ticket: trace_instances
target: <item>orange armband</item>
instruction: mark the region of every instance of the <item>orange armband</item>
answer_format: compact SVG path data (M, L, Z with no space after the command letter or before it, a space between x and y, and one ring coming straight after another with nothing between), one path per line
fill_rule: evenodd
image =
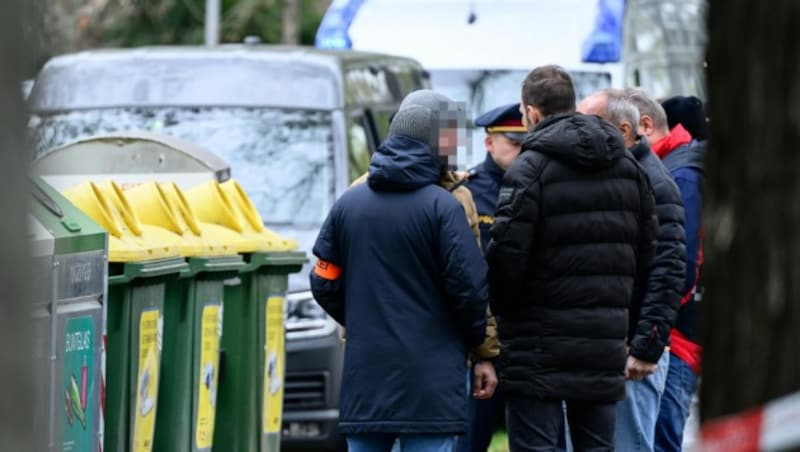
M334 281L340 278L341 274L341 268L330 262L320 259L316 263L314 270L315 274L321 278L327 280Z

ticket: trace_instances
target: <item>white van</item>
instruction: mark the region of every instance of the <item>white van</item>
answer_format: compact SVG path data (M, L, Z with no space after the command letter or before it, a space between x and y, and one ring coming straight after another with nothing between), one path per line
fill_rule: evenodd
M473 117L496 106L519 101L521 83L529 71L539 65L558 64L570 71L575 81L578 99L602 88L623 86L623 68L619 61L621 54L624 1L616 0L334 0L318 30L316 46L326 48L342 48L389 53L414 58L429 72L432 87L458 101L466 101ZM459 162L470 166L483 159L483 133L477 130L472 139L472 155Z

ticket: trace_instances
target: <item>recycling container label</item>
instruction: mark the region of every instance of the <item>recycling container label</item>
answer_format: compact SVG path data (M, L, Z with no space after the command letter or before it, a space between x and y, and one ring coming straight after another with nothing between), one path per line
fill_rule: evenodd
M74 451L87 451L92 449L93 429L92 408L96 402L91 400L95 383L94 378L94 355L96 336L94 329L94 322L92 316L85 316L68 319L66 323L65 332L64 369L61 387L64 405L62 446L61 450L65 452Z
M198 408L196 430L196 448L201 449L211 448L213 442L218 378L220 340L222 332L222 303L214 303L203 306L201 321L201 346L199 368L198 401Z
M141 312L139 323L139 350L137 384L134 421L133 452L150 452L152 448L156 414L156 405L158 397L158 381L159 375L161 322L160 311L156 309L149 309Z
M263 392L263 434L280 432L283 400L283 393L285 366L285 340L284 327L285 310L283 297L269 297L266 306L265 362Z

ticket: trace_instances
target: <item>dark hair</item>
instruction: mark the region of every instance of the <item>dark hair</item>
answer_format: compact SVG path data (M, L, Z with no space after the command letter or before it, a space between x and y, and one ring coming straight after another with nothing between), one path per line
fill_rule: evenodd
M560 66L554 65L537 67L528 74L522 85L522 99L524 104L538 109L544 117L558 114L575 112L576 97L572 79L568 72Z
M697 140L706 140L709 136L704 104L700 99L694 96L676 96L660 102L665 112L667 122L670 129L674 128L678 124L682 124L685 129Z

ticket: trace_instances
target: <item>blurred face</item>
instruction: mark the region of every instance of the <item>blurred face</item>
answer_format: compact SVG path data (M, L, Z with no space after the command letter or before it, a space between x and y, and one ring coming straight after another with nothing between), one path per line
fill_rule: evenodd
M511 139L500 133L495 133L491 134L488 134L485 139L485 144L487 151L491 154L493 159L502 169L507 170L510 166L512 162L519 154L521 150L521 143Z
M441 128L439 132L439 151L438 151L440 158L444 165L445 159L448 167L451 169L455 168L457 162L458 140L458 128L452 127Z
M458 142L458 130L459 129L455 128L448 127L440 129L439 134L439 144L440 154L446 150L449 154L451 147L454 153L457 150Z

